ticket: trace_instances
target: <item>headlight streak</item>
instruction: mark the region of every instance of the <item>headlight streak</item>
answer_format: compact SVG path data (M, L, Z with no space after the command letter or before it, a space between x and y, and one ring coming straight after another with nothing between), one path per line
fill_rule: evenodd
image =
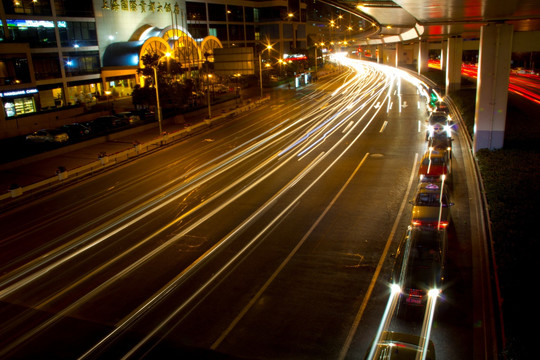
M380 323L375 337L372 344L369 354L366 358L370 360L374 359L375 353L379 344L380 339L382 334L384 330L388 328L391 319L396 307L401 292L401 288L395 285L391 285L391 290L383 316Z
M417 353L415 360L425 360L427 355L430 337L433 321L437 300L440 293L440 289L431 289L428 293L428 300L426 306L426 310L424 316L420 337L420 342L419 346L422 350Z
M323 133L316 138L311 139L310 142L305 145L301 148L297 154L297 156L301 158L309 152L316 148L326 140L326 138L336 131L351 117L360 111L362 109L356 109L351 113L346 116L343 120L341 120L336 124L329 130L327 132ZM346 110L342 110L337 114L329 120L333 120L344 112ZM363 117L367 113L363 113L365 114L359 119L359 123Z
M340 110L338 109L336 114L325 120L320 124L301 138L279 153L279 157L296 147L303 142L310 139L315 134L340 115L347 110L348 110L353 106L358 103L359 100L344 100L350 102L345 107ZM366 103L373 102L380 97L386 83L381 84L380 82L376 85L382 88L375 93L374 89L371 90L369 99L366 100ZM323 141L326 136L328 136L328 132L322 134L322 138L317 138L310 140L316 144L312 145L303 145L302 150L307 148L312 149L316 145ZM364 108L364 106L361 106L357 109L353 112L356 113ZM343 125L343 121L340 121L339 125ZM333 131L337 129L336 127L332 127ZM302 156L305 152L303 152L298 156Z

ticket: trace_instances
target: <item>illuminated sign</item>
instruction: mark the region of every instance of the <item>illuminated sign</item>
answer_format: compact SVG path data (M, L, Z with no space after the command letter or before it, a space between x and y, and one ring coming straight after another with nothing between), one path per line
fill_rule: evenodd
M7 22L8 27L27 28L37 28L41 27L48 28L54 28L54 22L45 20L34 20L8 19ZM62 28L66 28L66 21L57 21L58 27Z
M170 2L166 2L147 0L103 0L102 5L102 9L106 10L119 11L127 11L136 12L138 11L142 13L151 12L151 13L160 12L180 14L180 9L178 3L174 3L174 7Z
M12 97L16 96L33 94L38 93L38 90L35 88L32 88L30 89L15 90L11 91L0 92L0 97Z

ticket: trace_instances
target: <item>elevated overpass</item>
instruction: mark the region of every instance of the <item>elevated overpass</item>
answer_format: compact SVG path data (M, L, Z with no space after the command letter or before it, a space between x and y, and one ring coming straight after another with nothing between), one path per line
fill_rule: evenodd
M369 0L365 1L339 0L320 0L323 2L371 22L373 26L358 34L355 43L370 48L372 54L376 54L377 61L397 66L404 63L416 63L418 74L428 70L429 49L440 49L442 70L446 73L445 93L460 90L462 57L464 50L479 50L478 74L475 118L474 151L485 148L494 149L503 147L512 52L540 52L540 8L537 0L475 0L471 1L455 0L435 0L431 1L419 0Z

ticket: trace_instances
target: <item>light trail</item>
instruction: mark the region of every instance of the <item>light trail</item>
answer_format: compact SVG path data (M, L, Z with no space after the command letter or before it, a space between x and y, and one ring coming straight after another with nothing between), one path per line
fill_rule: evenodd
M516 74L510 74L509 81L508 91L512 92L533 102L540 104L540 78L538 75ZM477 65L462 64L461 71L462 74L473 79L477 79L478 74L478 69ZM440 69L440 65L438 61L430 60L428 66L436 69Z

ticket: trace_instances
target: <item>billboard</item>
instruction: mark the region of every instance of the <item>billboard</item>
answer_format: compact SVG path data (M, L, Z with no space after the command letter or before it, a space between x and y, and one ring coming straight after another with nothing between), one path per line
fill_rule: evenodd
M214 70L217 75L252 75L255 73L253 48L249 47L234 47L232 48L217 48L213 49L214 55Z

